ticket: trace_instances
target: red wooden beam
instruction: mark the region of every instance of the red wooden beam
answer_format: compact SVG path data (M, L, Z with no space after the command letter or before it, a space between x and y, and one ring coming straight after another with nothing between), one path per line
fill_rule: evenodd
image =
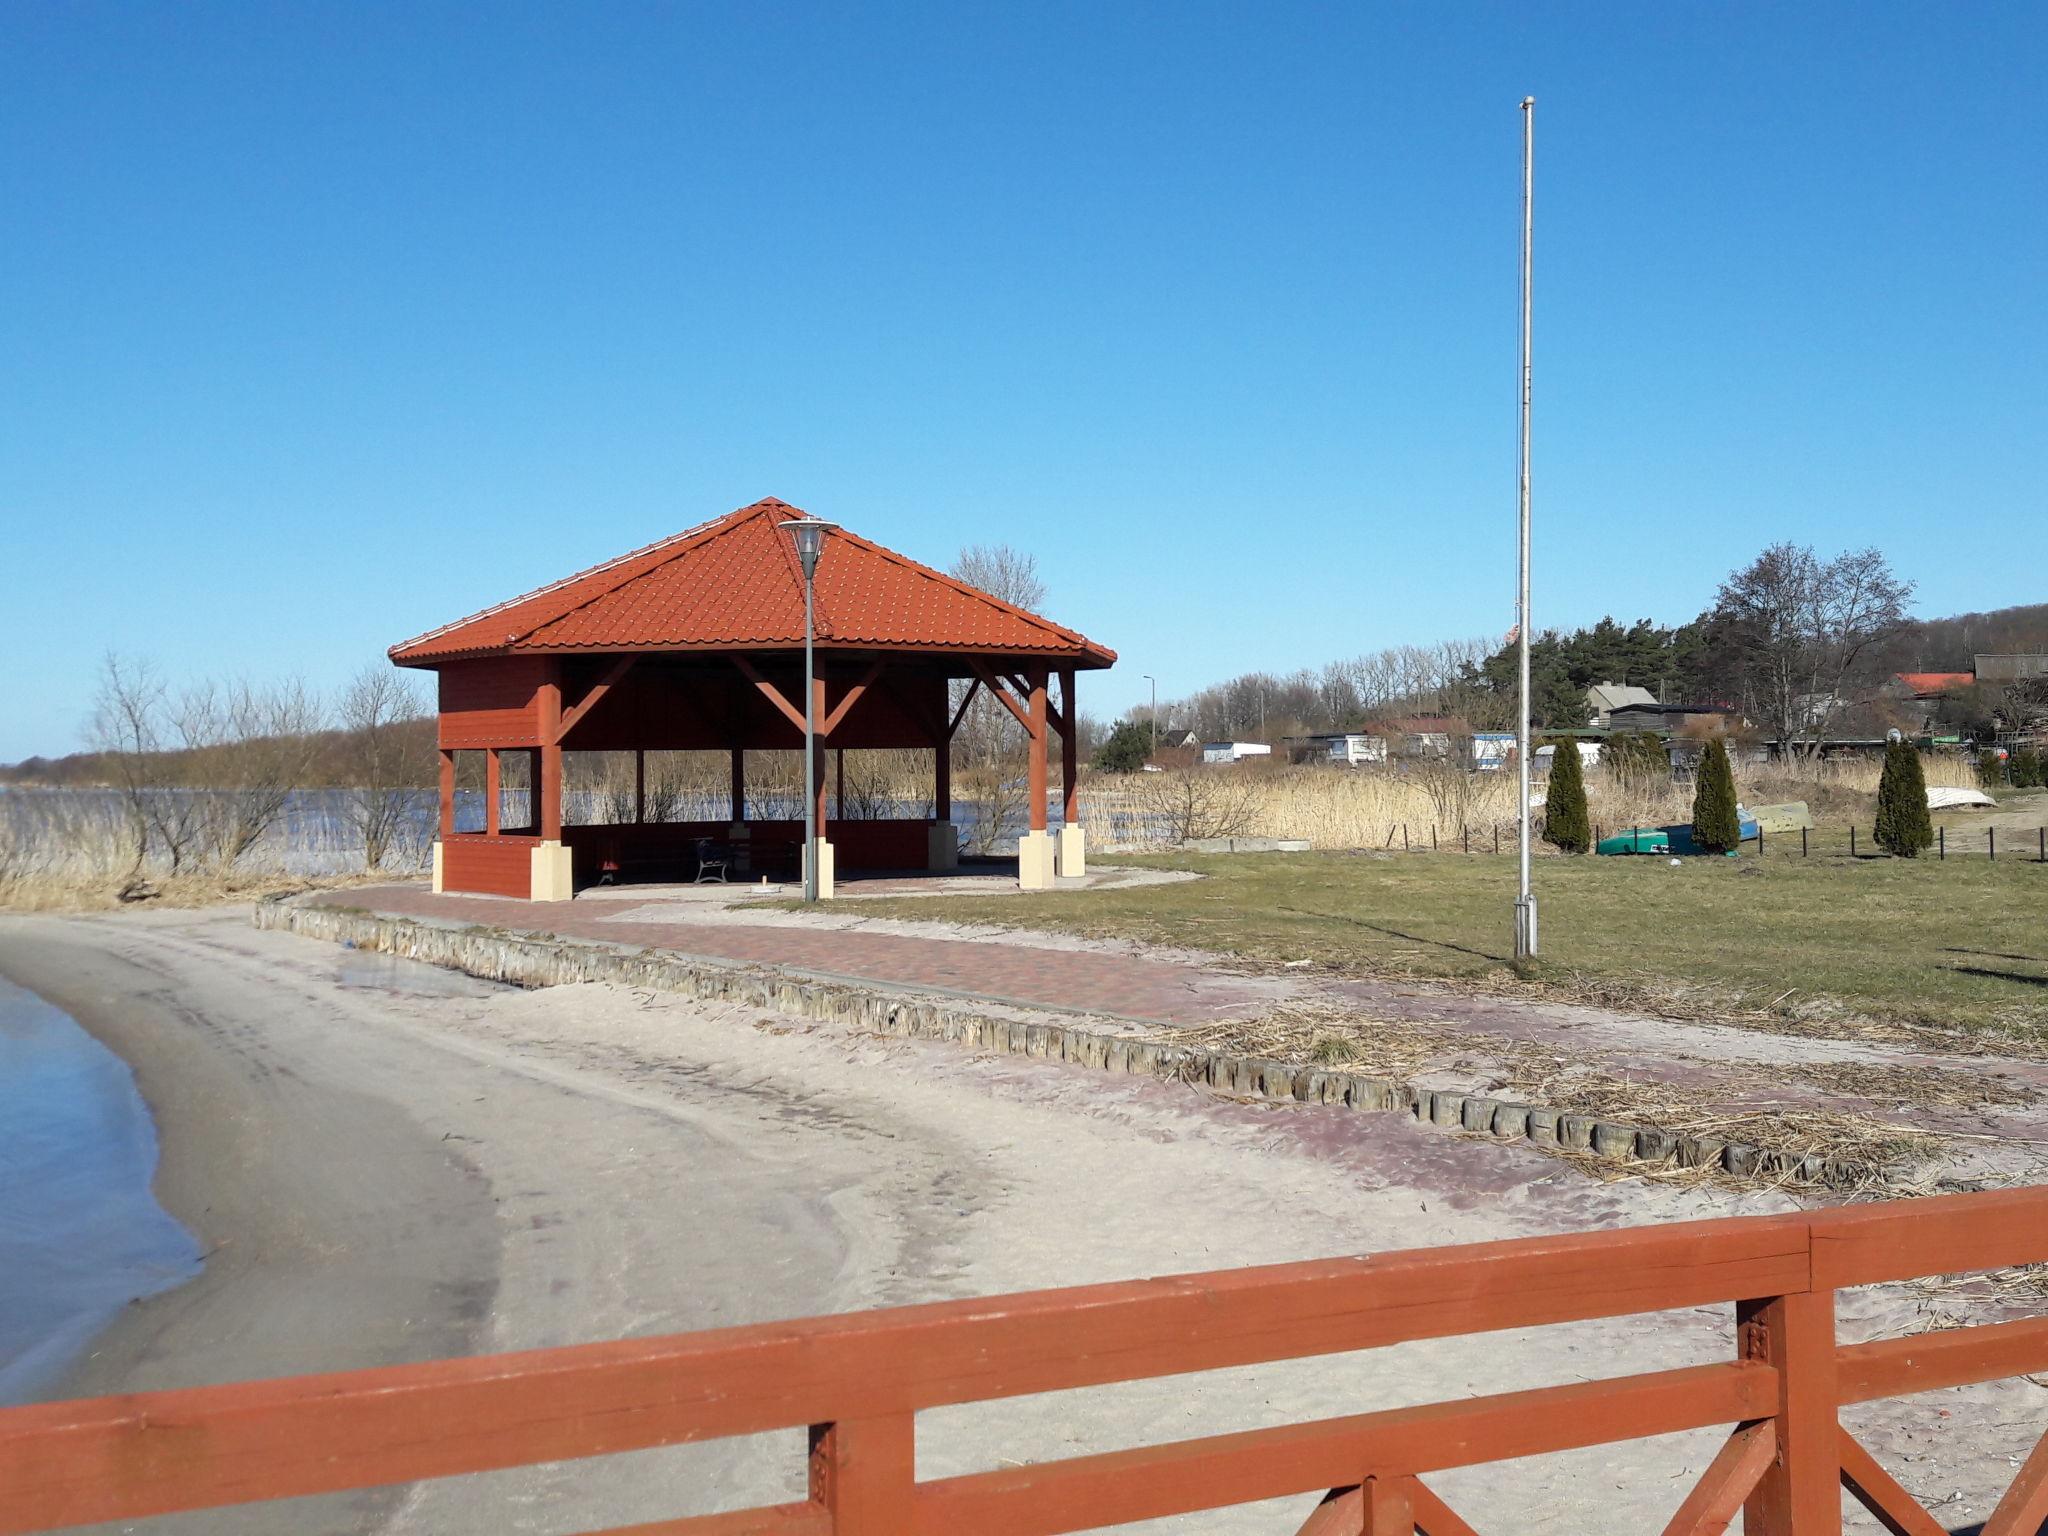
M2033 1536L2048 1520L2048 1435L2044 1435L2022 1466L2016 1477L1982 1529L1982 1536Z
M818 734L826 737L832 734L879 676L883 665L878 659L868 669L858 682L851 687L838 704L820 724Z
M618 657L583 698L571 709L562 714L554 739L558 744L624 677L634 666L639 658L635 653Z
M1667 1525L1664 1536L1721 1536L1749 1498L1771 1465L1778 1449L1774 1423L1768 1418L1742 1426L1729 1438Z
M1838 1446L1842 1485L1894 1536L1949 1536L1945 1527L1930 1514L1845 1430L1839 1432Z
M956 733L975 696L984 686L978 677L970 685L958 709L953 715L945 730L945 741L949 742Z
M731 658L738 668L766 699L770 702L801 732L807 728L807 722L803 711L793 706L781 692L756 669L748 658L735 652Z
M1029 735L1036 735L1036 728L1025 706L1012 697L1004 685L979 658L970 658L970 663L984 687L1006 708Z

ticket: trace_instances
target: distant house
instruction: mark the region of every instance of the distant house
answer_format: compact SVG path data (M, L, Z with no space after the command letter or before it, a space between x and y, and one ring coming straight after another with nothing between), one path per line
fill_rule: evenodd
M1590 768L1596 766L1600 759L1602 743L1596 740L1580 739L1573 743L1577 748L1583 767ZM1531 754L1532 769L1546 774L1553 764L1557 748L1555 744L1547 744L1535 748Z
M1516 737L1512 732L1475 732L1471 739L1472 767L1476 772L1503 771L1513 763Z
M1729 712L1711 705L1681 705L1650 702L1625 705L1611 711L1607 724L1614 732L1648 732L1665 735L1679 733L1691 725L1722 721Z
M1233 741L1202 744L1203 764L1214 765L1232 764L1255 758L1271 757L1272 748L1268 743Z
M1972 688L1977 680L1976 674L1968 672L1918 672L1895 674L1883 690L1892 697L1920 700L1933 700L1948 697Z
M2048 653L2022 653L2018 654L1982 654L1975 656L1975 681L1987 683L2002 683L2048 679Z
M1659 702L1652 692L1639 686L1605 682L1588 687L1585 695L1593 726L1609 728L1613 711L1631 706L1654 705Z
M1388 742L1384 736L1358 732L1346 733L1320 733L1297 739L1305 741L1309 749L1307 756L1313 760L1324 760L1346 766L1384 763L1388 757Z

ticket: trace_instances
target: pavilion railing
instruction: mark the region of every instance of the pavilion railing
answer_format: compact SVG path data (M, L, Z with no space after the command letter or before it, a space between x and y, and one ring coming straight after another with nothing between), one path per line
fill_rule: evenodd
M1337 1259L927 1305L670 1337L0 1410L0 1534L434 1478L808 1425L810 1497L799 1503L634 1526L635 1536L1027 1536L1075 1531L1294 1495L1323 1494L1302 1534L1469 1536L1470 1527L1419 1479L1436 1471L1722 1424L1732 1434L1666 1528L1670 1536L1708 1536L1743 1510L1748 1536L1836 1536L1845 1488L1895 1532L1934 1536L1942 1530L1837 1422L1840 1406L2048 1369L2048 1319L2028 1319L1841 1347L1834 1336L1835 1291L1845 1287L2048 1261L2048 1188ZM1470 1334L1717 1304L1734 1304L1734 1350L1725 1362L1394 1409L924 1481L914 1471L919 1410ZM1984 1527L1982 1536L2033 1536L2048 1513L2048 1438L2043 1438Z

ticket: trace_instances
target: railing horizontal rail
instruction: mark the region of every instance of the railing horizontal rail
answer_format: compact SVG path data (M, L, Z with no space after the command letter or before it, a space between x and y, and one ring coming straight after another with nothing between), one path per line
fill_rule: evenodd
M1403 1408L1074 1458L920 1484L915 1531L921 1536L971 1531L980 1536L1047 1536L1322 1490L1373 1475L1418 1473L1567 1450L1765 1416L1776 1406L1777 1371L1763 1364L1732 1362Z
M0 1410L0 1534L402 1482L803 1426L900 1419L928 1408L1359 1350L1413 1340L1818 1292L1844 1286L2048 1260L2048 1190L2017 1190L1794 1215L1674 1224L1073 1288L653 1339ZM1430 1445L1457 1447L1448 1427L1500 1412L1554 1435L1573 1414L1514 1406L1578 1392L1589 1405L1655 1397L1659 1377L1637 1377L1181 1444L919 1485L915 1506L966 1530L1061 1530L1059 1511L1138 1507L1155 1514L1216 1505L1226 1489L1266 1487L1293 1454L1315 1486L1342 1460L1355 1483L1383 1443L1406 1447L1404 1473L1457 1463L1397 1438L1402 1413L1436 1425ZM1840 1350L1840 1401L1892 1395L2048 1367L2048 1320ZM643 1527L706 1536L837 1529L815 1503ZM1754 1392L1766 1367L1694 1367L1702 1423L1752 1416L1755 1405L1712 1395ZM1656 1414L1638 1402L1629 1433L1649 1435ZM1152 1504L1200 1484L1204 1503ZM1606 1408L1576 1414L1599 1424Z

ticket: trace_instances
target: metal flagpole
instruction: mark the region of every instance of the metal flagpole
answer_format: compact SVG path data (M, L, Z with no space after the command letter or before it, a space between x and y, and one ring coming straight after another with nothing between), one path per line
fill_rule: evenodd
M1523 183L1521 274L1521 363L1519 457L1519 536L1518 643L1519 699L1517 743L1519 786L1519 891L1516 907L1515 951L1517 959L1533 958L1538 952L1537 904L1531 886L1531 640L1530 585L1531 522L1530 503L1530 439L1532 358L1533 136L1534 97L1523 99Z
M819 898L819 869L820 853L816 820L816 771L817 767L814 668L814 639L815 625L814 602L815 565L813 557L804 560L805 600L804 696L805 700L805 796L803 813L805 826L804 901L814 904Z

